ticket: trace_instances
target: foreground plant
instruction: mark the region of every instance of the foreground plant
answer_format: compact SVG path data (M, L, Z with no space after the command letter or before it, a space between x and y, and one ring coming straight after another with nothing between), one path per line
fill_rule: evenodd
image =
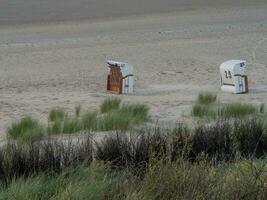
M104 100L100 106L100 109L101 113L107 113L111 111L119 109L121 102L122 101L118 98L112 97L114 98L108 98Z
M12 125L8 127L7 132L8 136L19 141L23 143L30 143L34 141L38 140L44 137L46 134L45 128L36 120L29 116L25 116L27 117L24 117L20 120L11 124Z

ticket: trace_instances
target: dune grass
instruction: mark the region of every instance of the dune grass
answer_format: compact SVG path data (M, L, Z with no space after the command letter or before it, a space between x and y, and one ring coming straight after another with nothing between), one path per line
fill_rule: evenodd
M265 103L261 103L260 106L259 112L261 113L265 113Z
M110 98L108 98L104 100L100 106L100 109L101 113L107 113L111 111L119 109L121 102L122 101L118 98L114 97Z
M67 118L67 113L65 109L60 107L55 107L57 108L52 108L49 112L48 116L48 120L51 122L56 122L54 121L63 120L66 116Z
M259 113L264 113L265 106L262 104L258 107L248 103L241 103L239 102L222 104L218 102L219 103L215 103L217 99L216 94L206 92L204 93L200 93L193 107L191 112L193 117L205 118L212 119L212 118L216 119L221 118L227 119L232 118L242 118L247 117L252 115L256 115Z
M210 104L216 102L217 96L215 93L207 92L203 92L199 94L197 100L197 104L201 104L205 105Z
M88 131L97 130L97 122L98 124L97 117L97 112L93 111L87 111L83 113L81 117L81 121L82 127L84 130L90 130Z
M121 107L118 111L118 113L122 115L126 115L131 118L132 118L133 122L133 123L137 124L148 121L149 119L149 110L148 106L147 106L143 104L125 104L121 106Z
M1 186L0 193L0 199L6 200L9 199L32 200L55 199L53 200L70 199L81 200L85 199L92 200L96 199L101 200L107 200L105 199L115 200L119 199L124 200L132 200L149 199L153 200L160 199L170 200L177 199L227 199L231 200L240 199L266 199L266 191L263 180L267 179L266 168L266 160L252 161L245 160L232 164L224 164L216 168L209 167L204 160L198 164L193 164L189 162L180 160L180 161L172 163L164 161L156 161L150 166L142 179L137 178L125 170L117 172L111 170L107 167L97 163L90 167L80 167L73 170L68 170L63 173L49 176L41 174L37 176L15 180L5 188Z
M195 103L193 106L192 111L191 111L193 116L195 117L204 118L204 117L208 118L212 118L216 117L216 110L213 108L217 107L214 105L217 99L217 95L213 93L209 92L203 92L199 94Z
M98 118L98 130L104 131L113 130L126 130L131 128L136 125L138 125L145 122L149 120L149 109L146 105L140 104L123 104L121 107Z
M245 103L230 103L223 105L219 110L219 116L225 118L241 118L250 115L257 114L259 111L259 109L255 106L251 104Z
M149 109L146 105L140 104L121 104L121 100L117 98L109 98L104 100L102 104L100 105L99 112L95 111L83 111L80 106L75 108L75 114L71 115L62 108L54 108L49 112L48 121L48 127L47 129L49 134L76 133L80 131L97 131L120 130L126 130L131 128L136 125L143 123L149 120Z
M93 200L120 199L120 181L120 177L118 174L107 169L102 165L96 164L96 166L86 167L79 167L75 169L66 170L62 174L50 175L42 174L25 179L24 177L12 182L5 190L2 186L0 193L0 199L5 200L11 199L28 200L43 200L47 199L60 200L66 199L85 200L83 199Z
M50 133L69 133L81 130L123 130L122 133L108 135L101 141L95 141L94 146L90 135L79 143L66 142L54 140L36 141L44 135L45 130L39 122L29 117L25 117L8 128L9 137L24 141L35 141L28 146L11 144L0 150L0 199L42 200L47 199L59 200L64 199L106 199L117 200L164 199L168 200L179 199L267 199L266 183L267 177L266 155L267 151L267 133L265 121L260 118L242 118L246 116L257 114L262 109L248 104L226 104L221 107L216 106L214 99L197 101L195 113L201 117L219 115L225 116L215 123L199 124L193 128L180 123L174 130L157 128L135 130L136 134L124 134L128 129L149 120L149 110L147 106L142 104L119 104L117 108L108 109L104 112L83 111L79 106L72 115L60 108L52 109L48 117Z
M266 199L266 191L265 180L267 180L267 161L265 157L267 150L267 134L263 120L253 118L233 121L221 120L216 123L204 125L200 123L197 127L189 129L185 124L180 124L173 130L167 130L159 128L144 129L128 136L122 133L114 135L109 135L102 141L96 141L95 146L92 145L92 138L88 136L87 140L83 140L80 145L50 140L33 144L23 150L16 145L0 150L0 199L42 200L47 199L120 199L124 200L157 199Z
M29 116L25 116L27 117L24 117L20 120L11 124L12 125L7 128L7 132L8 136L21 142L27 144L25 143L30 143L36 140L40 139L46 135L46 132L44 127L36 120Z
M200 104L197 104L193 105L192 111L192 115L195 117L204 118L204 117L209 118L215 118L217 114L216 109L214 109L214 106L208 104L206 105Z

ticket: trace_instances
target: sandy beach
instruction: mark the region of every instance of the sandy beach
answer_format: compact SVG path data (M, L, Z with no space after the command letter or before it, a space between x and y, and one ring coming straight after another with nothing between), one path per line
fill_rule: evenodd
M146 103L150 107L153 120L178 122L185 120L190 114L190 109L198 93L206 90L217 92L219 97L222 102L236 101L249 102L257 104L267 102L267 3L263 1L242 0L226 1L220 0L215 3L210 0L206 0L201 3L195 0L187 1L161 0L148 0L142 1L118 0L104 4L92 0L66 1L63 11L60 1L51 7L52 0L48 0L43 3L39 0L33 3L29 0L22 5L19 0L13 1L0 1L0 135L4 136L6 127L13 121L26 114L32 115L39 118L45 123L47 114L51 107L60 106L73 110L75 106L80 105L84 108L96 108L103 99L110 95L105 91L107 70L105 63L106 58L129 62L134 66L135 86L135 93L129 96L121 95L122 101ZM230 59L243 59L247 61L250 90L249 94L237 95L229 94L220 92L220 80L219 67L221 63Z

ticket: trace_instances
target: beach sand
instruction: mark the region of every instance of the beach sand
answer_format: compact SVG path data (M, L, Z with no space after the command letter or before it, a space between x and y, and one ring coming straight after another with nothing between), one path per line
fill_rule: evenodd
M37 10L27 13L17 11L25 7L12 6L9 1L3 0L0 7L0 53L0 135L4 136L6 127L13 121L26 114L34 115L45 123L48 111L52 107L59 106L74 110L75 106L80 105L85 109L90 108L95 109L106 97L112 95L105 91L107 70L105 63L106 58L128 62L134 66L135 84L135 91L133 95L120 95L124 102L145 103L151 108L151 115L154 120L179 122L185 120L190 114L191 107L200 91L209 91L218 92L219 99L223 102L238 101L258 104L267 102L267 5L259 1L228 1L233 4L224 4L222 0L215 5L211 4L212 0L206 0L204 4L189 4L181 1L179 6L174 0L158 1L151 7L148 0L144 1L144 7L134 3L132 11L126 12L130 4L120 4L120 0L113 1L122 6L111 11L100 6L94 9L92 15L86 15L86 7L82 9L80 15L74 16L74 11L67 15L68 8L72 3L66 3L66 9L61 15L57 6L51 11L48 5L39 6L44 10L39 16ZM221 63L230 59L243 59L248 61L247 70L250 86L250 93L239 95L228 94L220 92L220 80L219 67ZM14 12L11 18L7 14ZM44 14L50 12L50 17ZM97 11L103 12L99 16ZM124 12L119 12L122 7Z

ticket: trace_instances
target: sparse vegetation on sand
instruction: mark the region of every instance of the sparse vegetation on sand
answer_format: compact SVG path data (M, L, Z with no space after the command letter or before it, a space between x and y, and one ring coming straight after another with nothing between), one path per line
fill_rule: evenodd
M7 131L9 136L14 139L18 139L23 142L28 143L45 135L62 134L76 133L82 131L98 131L121 130L127 130L135 126L148 121L149 119L149 109L146 105L140 104L121 104L121 100L117 98L107 98L100 106L99 111L83 111L81 107L77 106L74 114L70 114L63 108L58 107L51 109L48 115L48 124L46 129L39 122L31 117L25 117L21 119L21 121L14 123L9 127Z
M245 103L230 103L223 105L219 110L219 116L225 118L239 118L255 114L259 113L260 109L259 109L255 106L251 104Z
M196 117L203 118L216 118L214 119L223 118L227 119L232 118L241 118L253 115L260 113L264 113L264 104L261 104L258 109L258 107L254 105L247 103L227 103L223 104L219 103L220 102L215 103L217 98L215 94L207 92L205 93L200 93L196 102L193 106L192 111L192 115Z
M149 120L148 107L141 104L121 104L105 112L99 111L83 111L80 107L75 109L75 114L70 115L64 109L58 108L51 111L48 118L49 124L48 133L68 133L80 130L121 130L115 134L106 135L102 140L94 141L90 134L82 138L64 140L49 138L42 140L40 136L33 140L29 138L21 141L33 141L27 145L11 142L3 146L0 150L0 199L40 200L45 199L118 199L126 200L133 199L164 199L168 200L181 199L267 199L267 193L266 183L267 177L267 161L266 157L267 149L267 138L266 121L257 113L264 113L264 108L257 108L249 104L226 104L220 107L216 102L216 98L202 96L196 105L215 110L213 114L202 111L195 111L202 114L202 118L216 114L219 120L205 124L201 123L189 128L186 124L178 124L175 129L153 128L133 129L130 135L126 133L129 128ZM42 125L30 117L26 117L10 126L8 134L19 141L25 130L38 130Z
M25 116L20 120L11 124L7 129L8 138L9 137L10 137L19 141L23 143L29 143L34 141L40 139L46 135L46 132L44 127L35 119L29 116Z
M207 92L202 92L198 95L197 104L200 104L205 105L210 104L216 102L217 96L215 93Z
M100 109L101 113L106 113L110 112L114 110L118 110L120 106L121 102L122 101L118 98L112 97L114 98L108 98L104 100L100 106Z
M121 100L117 98L107 98L100 106L100 112L94 111L84 111L80 107L78 113L76 108L76 115L70 115L62 109L52 110L49 115L54 117L49 117L49 126L48 131L50 134L73 133L78 132L83 130L96 131L122 130L126 130L131 128L136 125L143 123L149 120L149 110L147 106L142 104L121 104ZM54 119L56 120L51 120L51 118Z

